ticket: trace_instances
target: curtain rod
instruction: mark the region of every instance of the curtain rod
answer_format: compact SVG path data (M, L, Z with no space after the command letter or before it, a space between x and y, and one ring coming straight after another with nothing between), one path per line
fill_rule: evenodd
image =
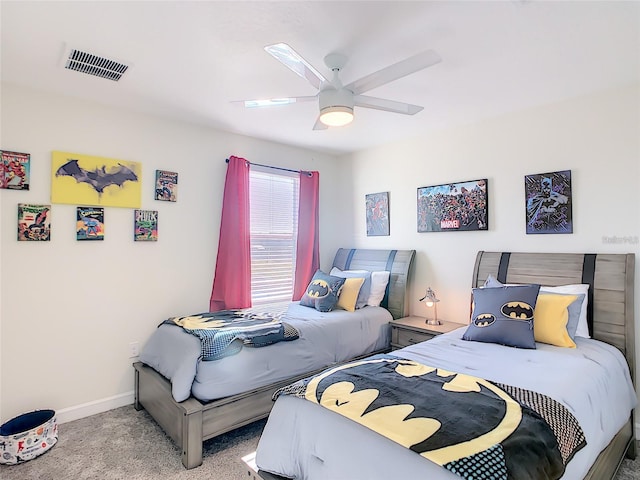
M300 170L289 169L287 168L274 166L255 163L245 160L249 165L253 165L262 167L291 172L294 173L301 173L304 172ZM310 176L312 176L312 173L308 171L303 171ZM229 163L229 159L225 159L225 163Z

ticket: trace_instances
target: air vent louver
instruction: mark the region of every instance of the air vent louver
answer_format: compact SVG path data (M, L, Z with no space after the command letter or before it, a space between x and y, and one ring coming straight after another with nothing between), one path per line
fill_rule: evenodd
M124 64L75 49L71 49L65 64L65 68L87 74L115 81L119 80L129 67Z

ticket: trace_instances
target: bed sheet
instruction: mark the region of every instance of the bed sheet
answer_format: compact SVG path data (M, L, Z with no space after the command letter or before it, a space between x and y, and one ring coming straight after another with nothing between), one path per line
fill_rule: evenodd
M577 338L577 349L570 349L538 344L536 350L520 349L491 344L461 340L465 327L429 340L391 353L425 364L537 391L558 400L576 416L586 436L587 444L568 464L563 479L582 479L600 452L627 421L631 410L638 402L624 357L616 348L597 340ZM265 471L299 479L314 480L413 478L452 480L460 477L384 437L308 401L285 395L276 401L258 446L256 461L259 468Z
M265 385L351 359L357 356L388 348L390 344L390 326L391 315L385 308L368 306L353 312L338 310L323 312L292 302L281 320L288 323L299 331L299 338L293 341L283 342L260 348L244 347L238 354L212 361L200 361L200 340L176 326L162 325L156 329L141 351L140 361L153 368L172 382L172 396L178 402L186 400L191 395L202 401L208 401L248 391Z

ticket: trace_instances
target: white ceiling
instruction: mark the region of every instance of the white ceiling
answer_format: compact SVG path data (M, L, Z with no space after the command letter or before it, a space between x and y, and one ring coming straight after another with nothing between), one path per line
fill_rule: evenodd
M640 81L640 1L569 2L524 0L498 1L372 1L219 2L215 1L102 1L0 1L1 30L1 81L19 84L251 136L332 153L356 151L444 127L469 123L508 112ZM262 50L265 45L286 42L327 77L331 78L322 60L327 53L340 52L350 57L340 76L345 84L429 48L441 55L443 62L373 90L366 94L421 105L425 109L413 116L356 108L354 123L346 127L312 131L319 109L314 102L247 110L232 100L314 95L317 90ZM62 59L66 46L127 63L132 66L118 83L64 69Z

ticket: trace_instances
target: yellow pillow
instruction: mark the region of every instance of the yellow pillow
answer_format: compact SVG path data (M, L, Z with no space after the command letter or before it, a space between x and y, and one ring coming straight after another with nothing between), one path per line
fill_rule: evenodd
M567 307L578 298L574 295L558 295L539 293L534 311L534 336L536 341L562 347L575 348L576 345L570 336L566 327L569 315Z
M359 292L363 284L365 279L355 277L353 278L346 278L340 292L337 304L338 307L351 312L355 311L355 307Z

